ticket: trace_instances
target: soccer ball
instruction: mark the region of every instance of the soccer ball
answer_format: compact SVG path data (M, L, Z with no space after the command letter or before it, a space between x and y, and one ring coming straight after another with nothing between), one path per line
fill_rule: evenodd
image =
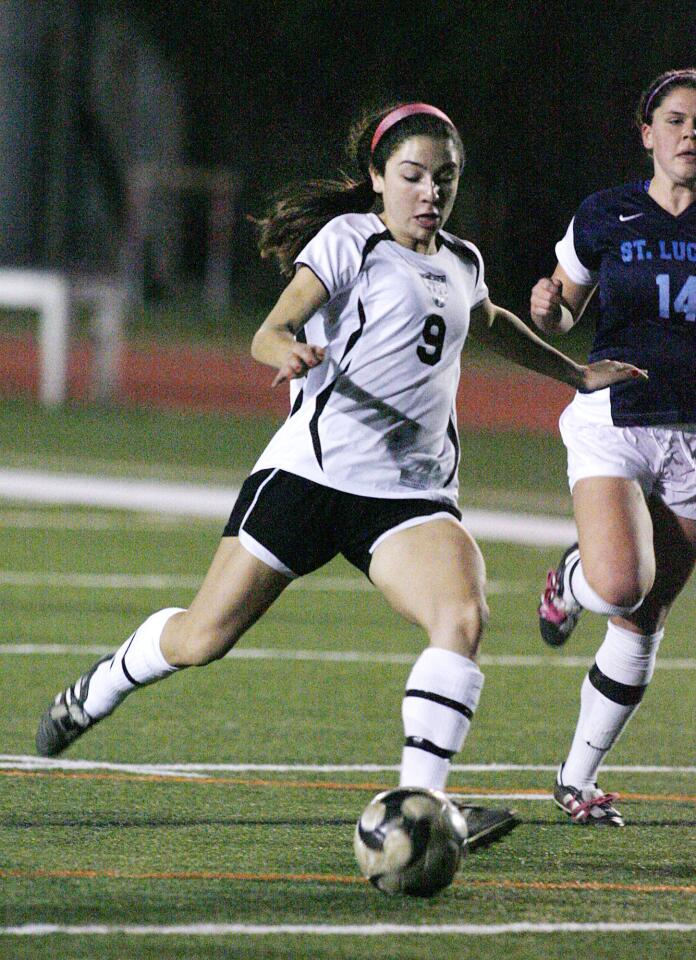
M357 823L354 838L355 855L362 874L378 889L389 894L400 893L424 897L432 896L450 884L459 865L467 835L466 820L456 806L442 792L421 788L400 788L378 794L366 807Z

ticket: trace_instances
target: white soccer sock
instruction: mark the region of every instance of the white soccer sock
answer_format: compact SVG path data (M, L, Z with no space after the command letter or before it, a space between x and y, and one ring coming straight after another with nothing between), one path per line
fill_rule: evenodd
M177 669L168 663L161 652L159 641L166 622L176 613L181 612L181 608L166 608L150 616L115 653L112 657L101 663L90 678L87 696L84 702L84 709L92 719L97 720L111 713L133 689L166 677Z
M400 785L444 790L449 770L450 758L461 749L469 729L471 719L477 707L484 678L477 665L467 657L441 648L429 647L418 658L408 678L402 709L405 738L400 775Z
M605 639L596 656L595 663L584 680L581 691L581 710L572 745L562 772L562 782L582 789L595 784L599 767L605 755L618 739L638 707L654 671L656 656L664 631L660 630L653 635L641 636L609 622Z
M633 606L621 606L605 601L587 582L582 565L582 561L578 559L567 564L565 569L564 582L564 594L567 590L582 607L595 613L610 616L624 616L636 610L641 604L643 598Z

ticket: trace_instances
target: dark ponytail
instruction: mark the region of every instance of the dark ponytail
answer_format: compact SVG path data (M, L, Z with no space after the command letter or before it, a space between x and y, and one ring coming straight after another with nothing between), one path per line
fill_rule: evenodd
M295 258L314 235L334 217L350 212L365 213L373 209L375 198L370 178L358 181L346 176L341 179L325 179L311 181L288 188L274 199L265 217L255 220L259 233L258 244L262 258L274 256L277 260L282 274L292 276Z
M365 213L381 209L379 196L374 193L369 170L371 163L380 175L384 173L386 162L401 142L414 135L422 134L443 138L453 138L463 163L464 152L460 137L455 128L434 116L421 114L408 117L389 129L380 140L373 155L370 148L373 136L382 119L399 105L398 103L367 112L350 128L346 144L346 152L352 173L340 173L339 178L314 180L287 188L274 198L265 216L254 221L259 231L258 244L262 258L276 257L282 274L292 276L297 255L325 224L337 216L348 213Z

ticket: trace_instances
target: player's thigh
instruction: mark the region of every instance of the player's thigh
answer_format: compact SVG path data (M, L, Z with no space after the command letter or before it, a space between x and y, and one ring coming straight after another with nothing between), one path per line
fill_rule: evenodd
M163 634L161 643L164 656L174 665L180 661L203 662L224 655L234 644L244 631L254 624L289 584L290 579L247 551L236 537L223 537L201 586L186 612L169 623Z
M485 600L485 566L482 554L473 538L456 519L438 518L394 533L381 541L374 551L369 571L370 578L395 610L409 620L431 631L444 621L470 614L485 619L487 611Z
M579 479L573 487L573 504L583 568L588 581L602 595L607 584L623 585L642 594L651 588L655 573L652 520L642 489L636 480L619 477L599 476Z

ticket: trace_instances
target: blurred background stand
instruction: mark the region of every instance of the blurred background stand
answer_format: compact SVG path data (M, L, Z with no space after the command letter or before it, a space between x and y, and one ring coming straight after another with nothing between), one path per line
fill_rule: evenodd
M71 287L73 310L85 305L89 311L89 330L93 348L89 398L95 402L106 403L116 398L118 391L122 356L125 338L127 311L127 287L119 278L86 276L72 278Z
M154 285L159 295L180 294L187 260L201 259L201 289L203 302L220 313L228 309L231 295L231 247L235 218L235 207L241 184L240 175L229 166L209 167L191 164L163 165L150 163L132 166L128 169L126 188L126 222L122 274L127 285L131 302L141 307ZM187 235L197 238L199 249L193 257L185 251ZM192 224L191 209L196 211L196 224Z

